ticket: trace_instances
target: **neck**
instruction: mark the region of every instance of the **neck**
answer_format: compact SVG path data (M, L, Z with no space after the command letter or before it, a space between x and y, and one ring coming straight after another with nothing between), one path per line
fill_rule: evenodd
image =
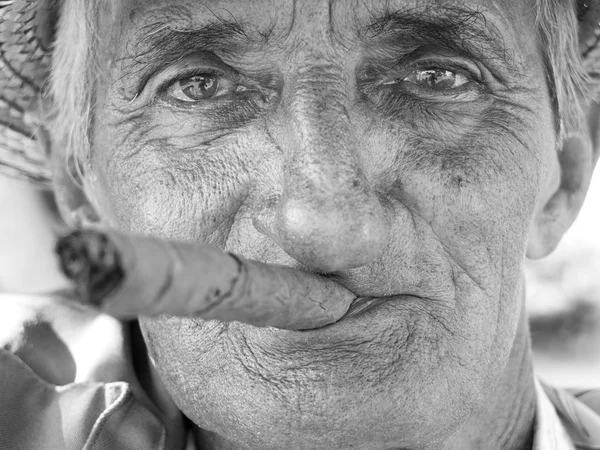
M520 322L509 360L497 388L491 393L485 406L473 414L464 425L451 439L445 446L443 450L451 450L485 448L492 448L516 450L531 450L533 446L533 437L536 406L536 399L529 331L526 314L522 309Z

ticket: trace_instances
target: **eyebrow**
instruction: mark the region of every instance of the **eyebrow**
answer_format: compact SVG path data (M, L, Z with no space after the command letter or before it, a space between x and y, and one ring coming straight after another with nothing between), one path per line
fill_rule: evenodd
M259 44L263 39L256 31L250 32L248 27L237 21L220 18L196 28L174 26L168 23L158 22L144 26L137 32L131 41L135 42L135 47L145 49L147 53L156 56L157 54L168 53L172 50L183 47L183 49L197 48L204 49L219 47L233 49ZM135 54L138 57L143 56L144 52Z
M123 69L125 76L131 75L144 71L145 75L139 84L144 85L151 73L162 67L167 66L190 54L206 51L218 51L224 54L234 54L253 49L265 44L268 36L246 26L235 20L230 20L219 17L198 27L183 26L162 20L151 23L140 28L129 38L125 47L125 55L119 59L124 64Z
M397 42L406 47L417 47L421 45L435 45L441 48L447 48L464 54L476 56L479 60L489 60L496 59L508 66L515 65L514 55L508 51L504 38L499 29L490 22L481 10L466 7L430 5L425 7L385 12L357 30L357 34L363 42L375 40L393 44Z

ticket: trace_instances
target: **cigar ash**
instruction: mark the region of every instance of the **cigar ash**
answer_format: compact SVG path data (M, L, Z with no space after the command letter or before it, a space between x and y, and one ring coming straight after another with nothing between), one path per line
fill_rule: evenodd
M55 250L59 258L61 270L74 284L81 303L90 304L97 307L101 307L105 299L122 284L125 276L118 250L107 234L91 230L78 230L58 240Z

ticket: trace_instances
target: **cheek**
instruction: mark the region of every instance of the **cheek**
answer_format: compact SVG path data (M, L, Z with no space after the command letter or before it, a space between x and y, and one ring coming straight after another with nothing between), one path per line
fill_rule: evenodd
M145 143L138 148L126 148L127 156L122 146L114 145L96 146L92 163L95 175L89 178L86 188L100 215L108 225L138 233L147 233L175 239L197 240L223 247L240 208L250 192L248 173L251 167L246 156L257 146L250 145L252 140L243 135L221 141L219 145L207 151L201 149L181 151L177 147L161 141Z
M457 301L457 312L468 311L459 321L462 329L470 331L476 341L493 350L500 369L508 354L518 320L521 289L522 265L527 236L532 219L540 182L545 170L541 162L552 142L541 144L549 136L553 136L553 129L535 124L506 124L512 132L502 131L498 125L489 122L486 126L487 131L452 141L451 148L445 147L445 143L432 138L419 140L402 156L398 178L401 182L397 190L397 195L411 212L416 224L424 230L422 242L430 244L433 253L441 255L451 266ZM544 123L552 123L549 117Z

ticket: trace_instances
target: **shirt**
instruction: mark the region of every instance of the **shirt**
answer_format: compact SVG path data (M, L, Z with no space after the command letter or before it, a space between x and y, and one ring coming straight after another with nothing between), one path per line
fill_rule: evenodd
M181 416L174 405L156 395L150 395L143 389L130 364L130 349L123 324L112 318L86 310L56 298L0 294L0 450L33 449L42 450L73 449L96 450L133 449L169 450L174 449L197 450L190 434L186 435ZM556 389L536 380L537 400L533 450L600 450L600 391L572 392ZM61 374L72 370L75 381L60 383ZM73 367L66 354L72 354L76 363ZM61 345L69 347L70 352L61 354ZM31 366L43 373L44 379Z
M546 385L536 380L536 392L537 400L533 450L600 450L600 390L593 390L578 392L571 392ZM593 411L582 399L586 400L597 409Z

